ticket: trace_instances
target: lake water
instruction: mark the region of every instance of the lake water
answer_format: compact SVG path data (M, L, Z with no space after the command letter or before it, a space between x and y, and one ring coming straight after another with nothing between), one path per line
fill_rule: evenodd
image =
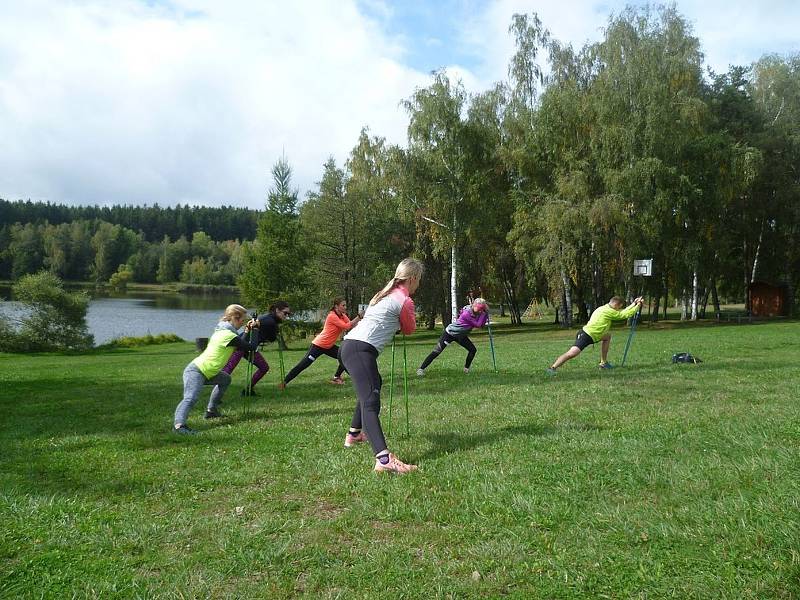
M87 310L87 323L89 330L94 336L96 346L118 337L166 334L175 334L191 342L197 337L209 337L227 305L240 302L240 298L233 295L188 295L129 291L125 293L93 297ZM0 301L0 313L7 315L19 315L22 307L15 301ZM0 298L10 298L9 288L0 288Z

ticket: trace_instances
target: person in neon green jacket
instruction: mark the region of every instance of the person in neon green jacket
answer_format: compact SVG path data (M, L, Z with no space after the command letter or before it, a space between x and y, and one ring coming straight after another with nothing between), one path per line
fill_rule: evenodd
M587 324L577 333L575 342L568 351L558 357L554 363L547 370L548 374L555 375L557 369L565 362L579 355L583 349L597 342L601 342L601 359L599 367L603 369L609 369L613 367L608 361L608 354L611 338L610 329L614 320L625 320L634 316L644 301L642 297L637 297L626 309L624 299L615 295L607 304L596 309L592 314Z
M231 380L231 376L222 370L235 350L246 352L254 351L259 347L258 319L247 320L247 310L239 304L232 304L227 307L208 342L206 349L188 364L183 373L184 391L183 398L176 408L174 419L174 432L181 434L195 434L196 431L188 427L186 423L190 411L196 402L204 385L214 385L205 415L206 419L222 417L217 408ZM244 330L241 334L237 333L244 325Z

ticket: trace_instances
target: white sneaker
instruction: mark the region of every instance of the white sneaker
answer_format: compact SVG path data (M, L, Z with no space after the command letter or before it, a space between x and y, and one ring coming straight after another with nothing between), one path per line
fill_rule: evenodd
M468 367L465 367L463 370L464 373L467 374L471 371L470 370Z
M419 368L418 370L417 368L416 374L418 377L422 377L425 375L425 371L421 368Z

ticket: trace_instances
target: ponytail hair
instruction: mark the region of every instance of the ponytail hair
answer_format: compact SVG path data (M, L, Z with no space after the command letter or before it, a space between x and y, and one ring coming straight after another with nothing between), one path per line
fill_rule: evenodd
M370 301L370 306L374 305L390 293L395 288L409 279L415 278L419 280L422 276L424 269L423 263L413 258L405 258L398 264L393 278L387 282L383 289L376 293Z
M334 311L337 306L346 300L344 297L335 297L333 300L332 305L330 311Z

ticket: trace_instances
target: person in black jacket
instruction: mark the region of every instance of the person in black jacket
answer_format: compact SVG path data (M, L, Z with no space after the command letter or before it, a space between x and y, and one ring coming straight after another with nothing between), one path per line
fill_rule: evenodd
M258 317L260 342L273 342L277 340L279 324L292 314L288 303L284 301L278 301L269 307L268 312ZM254 387L269 370L269 365L260 352L256 351L251 354L236 350L230 358L222 371L230 375L244 356L258 368L253 374L249 387L242 391L242 395L255 395Z

